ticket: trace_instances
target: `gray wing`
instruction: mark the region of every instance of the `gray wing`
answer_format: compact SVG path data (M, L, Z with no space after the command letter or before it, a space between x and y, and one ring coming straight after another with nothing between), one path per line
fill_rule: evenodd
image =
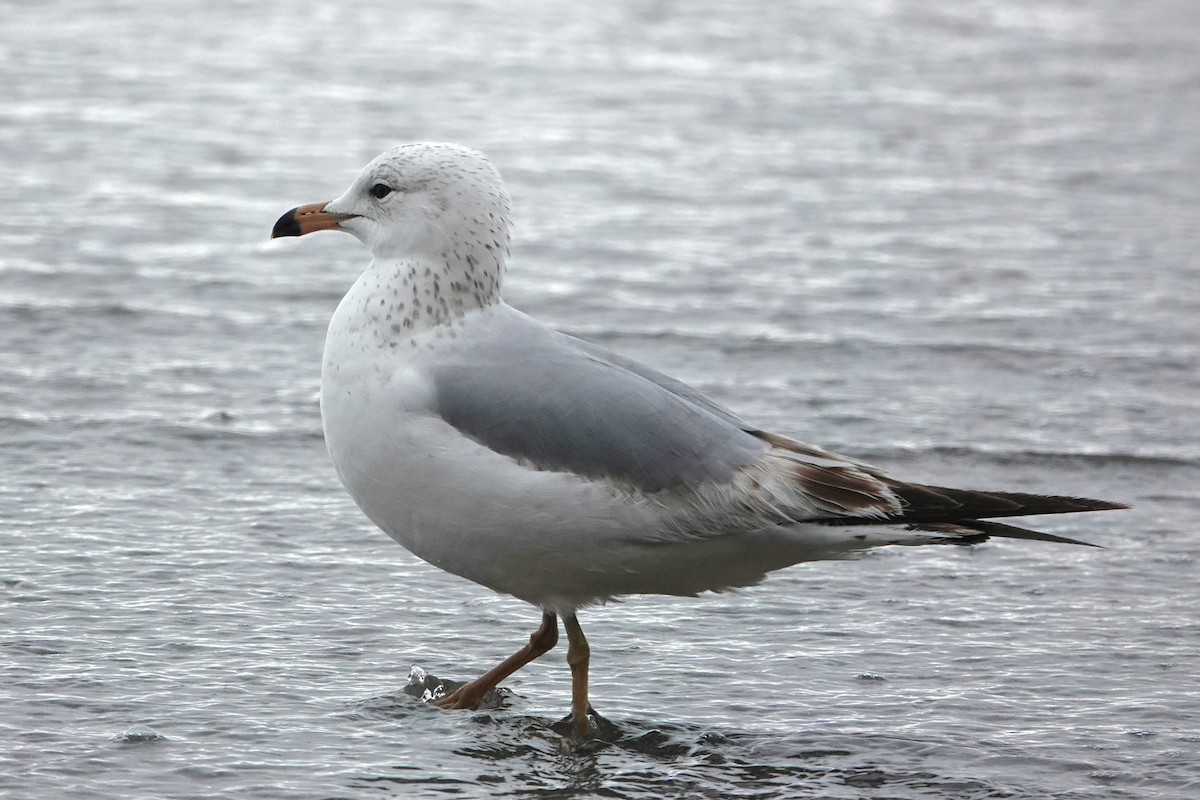
M774 447L788 452L792 458L805 461L819 467L851 467L880 477L884 474L877 468L865 462L778 434L767 431L739 417L689 385L638 362L610 351L598 345L566 335L559 334L574 344L578 349L619 366L656 384L677 396L709 412Z
M571 342L577 349L629 371L658 385L673 394L709 412L746 432L759 431L758 427L747 422L687 384L639 362L608 350L602 346L561 333L561 337Z
M645 492L692 487L708 482L729 480L738 469L759 460L770 446L743 429L732 415L683 384L604 350L548 329L517 313L495 320L496 328L432 366L437 413L451 425L485 446L537 469L572 472L589 478L616 481Z

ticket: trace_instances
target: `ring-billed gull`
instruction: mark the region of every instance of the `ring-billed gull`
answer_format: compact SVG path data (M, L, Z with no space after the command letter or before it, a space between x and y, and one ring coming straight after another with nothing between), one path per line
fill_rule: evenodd
M589 650L575 613L582 607L627 594L689 595L755 584L772 571L805 561L845 558L882 545L973 544L993 536L1078 544L1083 542L997 522L992 518L1124 508L1121 504L1082 498L961 490L902 482L863 462L760 429L675 379L600 347L550 329L504 303L499 294L509 255L511 202L500 176L484 154L459 145L418 143L393 148L373 160L339 199L292 209L277 220L272 237L297 236L325 229L349 231L368 247L374 259L341 301L328 328L322 369L321 408L326 442L337 472L356 503L374 523L411 552L439 568L540 607L543 619L528 644L486 674L434 702L449 708L476 708L488 690L556 645L562 615L572 676L571 722L581 734L591 730L587 686Z

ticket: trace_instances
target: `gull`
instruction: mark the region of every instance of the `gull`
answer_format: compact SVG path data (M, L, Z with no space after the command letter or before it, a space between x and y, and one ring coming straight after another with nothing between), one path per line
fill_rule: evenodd
M296 207L277 220L272 239L326 230L348 231L368 247L373 258L333 313L324 347L320 395L324 435L333 464L350 495L369 519L412 554L443 570L541 609L541 624L522 648L482 676L432 701L445 708L472 709L503 680L556 645L562 617L572 682L570 728L585 737L595 729L588 694L589 646L577 618L578 609L635 593L687 596L754 585L775 570L808 561L852 558L871 548L889 545L971 545L995 537L1077 544L1089 543L995 521L1000 518L1126 508L1123 504L1085 498L947 488L897 480L874 466L755 426L681 381L606 349L544 326L501 300L501 285L510 255L510 199L499 173L481 152L452 143L412 143L383 152L335 200Z

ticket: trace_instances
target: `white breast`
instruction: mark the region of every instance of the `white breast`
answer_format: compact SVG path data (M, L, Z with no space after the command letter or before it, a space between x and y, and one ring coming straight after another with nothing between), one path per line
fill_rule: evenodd
M566 472L539 471L464 436L438 416L427 365L445 339L485 327L491 308L475 311L463 323L397 331L378 300L380 276L368 270L339 305L328 330L322 376L322 413L327 446L340 477L357 504L373 522L412 553L442 569L548 609L566 611L591 602L633 593L690 594L756 582L767 572L801 560L845 556L845 540L828 528L793 526L710 536L681 533L676 521L705 503L698 495L651 496Z
M378 338L359 298L364 290L357 283L335 312L327 336L322 377L321 405L326 442L335 467L351 496L372 521L415 555L449 572L540 605L554 604L550 596L603 596L604 558L616 556L627 547L621 540L653 523L654 512L607 486L570 475L532 470L467 438L436 416L432 389L420 368L426 345L446 331L425 330L394 347ZM557 605L578 605L583 598Z

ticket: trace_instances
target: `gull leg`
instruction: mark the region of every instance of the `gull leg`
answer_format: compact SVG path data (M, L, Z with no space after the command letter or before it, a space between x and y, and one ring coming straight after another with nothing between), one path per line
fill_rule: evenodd
M555 614L544 611L540 626L530 637L529 643L482 676L464 685L448 695L432 700L433 704L446 709L476 709L486 693L522 667L546 653L556 645L558 639L557 618Z
M590 705L588 699L588 674L590 658L590 648L575 614L571 613L564 615L563 620L569 643L567 659L572 675L572 689L571 722L581 736L590 736L592 732L592 724L589 718Z

